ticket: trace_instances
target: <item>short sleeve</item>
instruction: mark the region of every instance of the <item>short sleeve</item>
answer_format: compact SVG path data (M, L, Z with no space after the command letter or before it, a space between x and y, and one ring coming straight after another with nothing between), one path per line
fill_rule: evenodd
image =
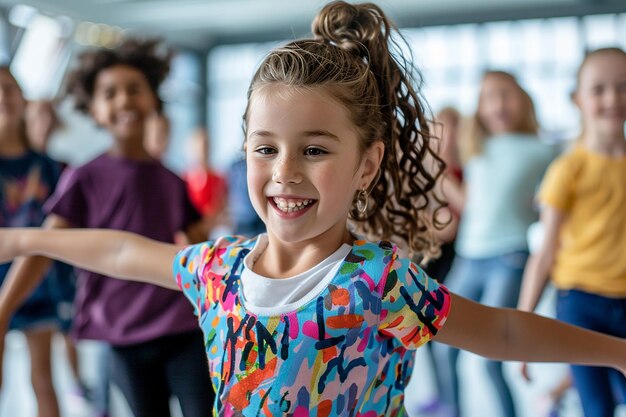
M383 335L397 339L408 349L416 349L430 340L444 324L450 310L450 295L447 289L425 274L422 269L407 259L396 259L393 263L387 276L382 300L381 317L379 332Z
M547 205L558 209L564 212L570 211L574 195L575 168L571 156L567 155L556 160L550 165L545 176L540 188L538 196L539 202L543 205Z
M80 179L79 171L75 170L71 168L67 168L61 175L60 179L54 192L46 202L43 209L49 214L55 214L62 217L67 220L75 227L86 227L88 222L87 215L88 211L87 202Z
M199 317L205 309L206 277L203 273L204 266L208 264L213 255L214 249L212 242L206 242L187 247L178 252L174 259L173 268L173 273L176 283L183 293L193 306L195 315Z

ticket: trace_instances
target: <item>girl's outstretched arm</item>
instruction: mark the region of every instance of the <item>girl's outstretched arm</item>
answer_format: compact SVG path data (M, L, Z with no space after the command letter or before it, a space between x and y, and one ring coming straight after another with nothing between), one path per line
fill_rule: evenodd
M518 308L524 311L534 311L539 301L549 279L551 271L554 265L556 256L559 246L559 239L561 227L565 216L558 210L549 206L545 206L541 212L541 222L544 232L543 242L540 251L530 257L527 263L524 273L518 306Z
M100 229L79 229L47 230L36 228L6 228L0 230L0 262L7 262L19 256L32 255L40 255L66 262L81 268L117 278L149 283L172 289L178 289L172 274L172 262L180 246L159 242L128 232Z
M445 324L436 335L435 340L497 360L509 360L533 362L561 362L585 365L614 367L626 374L626 340L591 331L531 313L510 309L487 307L453 294L450 313Z
M43 280L52 264L52 260L48 258L40 256L33 256L31 257L20 257L14 260L8 272L0 289L0 328L4 329L8 328L10 318L37 286ZM48 215L41 227L46 229L55 228L67 228L71 225L66 219L56 215Z

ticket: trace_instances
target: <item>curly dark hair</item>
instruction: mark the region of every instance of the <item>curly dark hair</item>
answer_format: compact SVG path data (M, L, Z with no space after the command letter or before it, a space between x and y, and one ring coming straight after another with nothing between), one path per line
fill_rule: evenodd
M248 92L248 104L253 93L265 85L275 83L296 87L322 87L335 96L348 110L354 124L360 129L361 151L368 149L375 141L383 141L385 151L378 176L369 187L370 202L364 215L357 210L356 199L350 212L350 218L360 232L371 238L399 240L410 253L427 258L438 254L439 245L434 238L434 229L444 227L435 214L446 205L435 193L435 186L446 165L437 153L435 140L430 132L425 102L419 95L421 80L400 42L404 40L398 30L376 4L352 4L342 1L327 3L312 24L313 39L297 40L270 52L254 76ZM244 132L248 113L247 108L244 117Z
M77 66L68 76L66 93L74 97L76 110L87 113L93 96L96 79L100 72L108 68L119 65L124 65L137 69L144 75L157 100L160 111L162 104L158 94L158 88L169 73L172 51L164 46L160 39L142 39L127 38L114 49L103 49L89 50L80 54L77 61Z

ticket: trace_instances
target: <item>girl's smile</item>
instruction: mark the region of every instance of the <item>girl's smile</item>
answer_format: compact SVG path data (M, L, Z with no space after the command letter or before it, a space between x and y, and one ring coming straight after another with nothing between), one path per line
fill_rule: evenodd
M310 209L316 201L312 199L289 196L275 196L268 198L269 201L283 218L295 218L300 216Z
M247 145L248 170L251 199L261 217L266 223L270 235L276 235L281 241L296 242L321 236L328 232L332 235L342 235L346 225L347 213L352 203L353 195L360 186L359 175L359 139L345 109L328 95L321 91L304 90L286 93L285 87L272 86L256 93L252 102L249 120Z
M346 108L322 88L297 88L278 85L271 85L254 92L251 100L247 125L246 150L249 192L253 206L266 225L270 244L264 255L275 250L282 253L297 251L300 260L308 259L306 249L324 247L332 253L346 240L348 213L352 206L356 191L367 187L375 175L382 152L382 145L378 153L368 150L362 151L358 129L352 121ZM302 263L308 268L320 259L311 259Z

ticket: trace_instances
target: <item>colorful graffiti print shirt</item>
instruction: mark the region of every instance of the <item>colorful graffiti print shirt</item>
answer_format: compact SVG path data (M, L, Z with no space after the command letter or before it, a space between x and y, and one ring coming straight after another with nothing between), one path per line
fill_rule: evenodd
M224 238L216 245L212 242L191 246L179 252L174 263L174 271L177 283L194 307L204 334L212 382L216 390L215 412L220 416L359 416L366 417L403 415L404 389L409 379L413 363L413 350L430 340L445 321L450 307L450 297L447 289L425 275L419 267L397 254L397 248L388 242L375 243L356 241L328 286L318 296L295 311L273 316L258 315L246 310L240 286L240 276L244 266L243 259L254 247L256 239L235 244L232 238Z

